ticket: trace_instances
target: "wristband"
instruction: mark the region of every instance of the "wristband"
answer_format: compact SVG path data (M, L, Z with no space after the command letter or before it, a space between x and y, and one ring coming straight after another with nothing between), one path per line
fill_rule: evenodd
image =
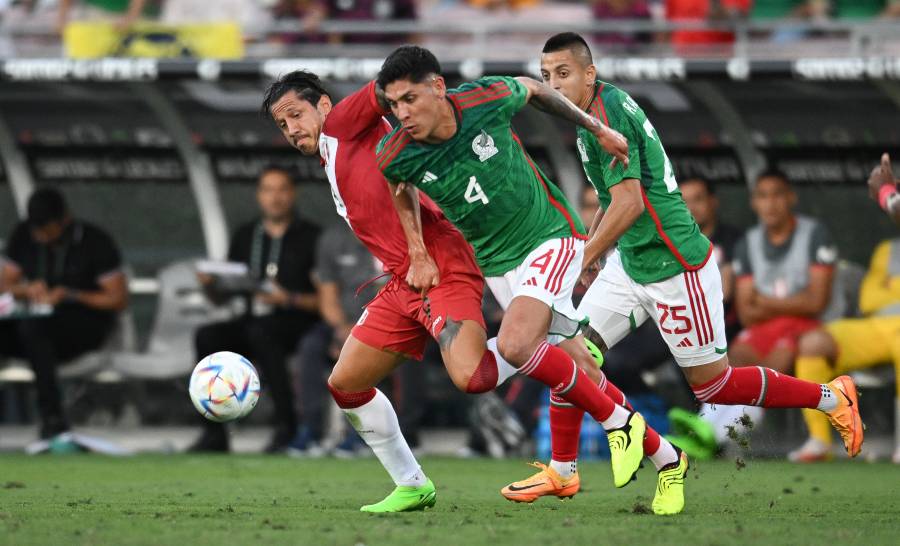
M898 193L895 184L883 184L879 190L878 197L878 202L882 209L889 212L889 202L894 200L890 198Z

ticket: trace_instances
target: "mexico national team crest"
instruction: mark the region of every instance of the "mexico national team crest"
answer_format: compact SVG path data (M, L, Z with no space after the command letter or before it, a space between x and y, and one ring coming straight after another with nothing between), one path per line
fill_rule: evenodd
M498 150L494 144L494 139L482 129L480 134L473 139L472 148L474 152L478 157L481 162L484 162L498 153Z

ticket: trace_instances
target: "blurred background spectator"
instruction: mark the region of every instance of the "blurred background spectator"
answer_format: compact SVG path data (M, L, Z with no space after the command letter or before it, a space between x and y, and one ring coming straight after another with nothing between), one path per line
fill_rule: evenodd
M28 202L28 220L18 224L10 236L5 252L6 258L0 266L0 293L8 292L22 304L21 311L0 318L0 357L16 357L26 359L34 372L41 421L40 438L48 439L69 429L57 378L57 367L102 346L114 330L117 314L128 305L127 279L122 269L121 255L113 239L104 229L73 217L62 195L52 187L35 190Z
M803 334L820 326L819 318L826 310L831 298L834 267L837 262L837 251L826 228L817 220L794 213L797 197L786 175L778 171L766 171L758 177L752 191L751 205L760 223L748 231L738 244L735 252L734 271L737 276L735 298L737 313L744 328L729 347L728 356L732 366L762 365L784 373L792 373L798 341ZM759 423L764 413L763 408L752 406L712 406L705 403L701 414L714 425L718 441L722 444L729 438L729 427L733 428L742 414L748 415L754 423Z
M260 175L257 190L257 199L261 218L239 227L233 234L228 256L229 261L245 264L259 287L248 299L245 313L234 319L201 327L195 334L196 360L217 351L228 350L245 355L255 363L261 374L266 390L274 403L276 429L265 451L274 452L285 450L298 429L292 385L288 375L287 358L305 332L312 328L318 317L318 300L311 276L315 261L315 248L319 228L296 217L295 206L297 197L295 183L290 174L283 169L268 168ZM229 451L228 436L224 425L204 420L204 432L191 448L192 451ZM223 299L212 276L198 274L201 284L206 287L214 301Z

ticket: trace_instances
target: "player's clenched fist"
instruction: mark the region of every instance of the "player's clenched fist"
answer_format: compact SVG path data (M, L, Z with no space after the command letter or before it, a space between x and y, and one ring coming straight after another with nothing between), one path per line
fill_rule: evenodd
M614 168L617 163L621 163L626 169L629 165L628 152L628 141L621 133L605 125L599 123L589 129L596 137L600 145L609 153L614 157L610 164L610 168Z
M414 289L418 291L425 292L431 288L438 285L440 280L438 267L430 255L426 254L414 256L410 255L410 264L406 278L407 283Z

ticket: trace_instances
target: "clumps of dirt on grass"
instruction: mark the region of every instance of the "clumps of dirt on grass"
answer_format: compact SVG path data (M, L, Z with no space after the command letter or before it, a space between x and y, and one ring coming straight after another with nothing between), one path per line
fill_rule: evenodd
M27 486L23 482L17 481L8 481L3 484L2 489L23 489Z
M631 512L634 514L651 514L652 510L648 506L642 502L638 501L633 506Z

